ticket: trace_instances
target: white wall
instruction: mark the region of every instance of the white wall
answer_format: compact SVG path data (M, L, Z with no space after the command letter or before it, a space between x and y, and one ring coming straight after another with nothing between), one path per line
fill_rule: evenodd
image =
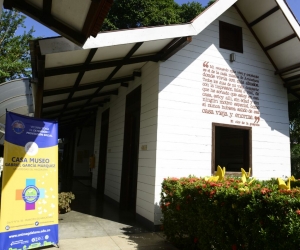
M210 115L203 113L202 85L203 63L208 61L215 67L221 67L259 76L259 107L260 117L259 126L252 126L252 159L253 175L258 178L263 179L285 175L290 176L290 162L288 117L287 94L279 77L275 76L273 67L255 39L234 8L231 8L209 26L188 45L173 56L168 61L161 63L148 63L141 69L143 77L135 79L128 88L120 87L118 96L114 97L107 105L98 111L95 135L95 151L99 152L101 112L110 108L105 194L119 203L122 167L124 127L126 95L141 84L142 89L139 162L137 194L137 213L156 224L160 224L161 214L159 204L162 180L166 177L179 177L191 175L202 176L209 176L211 172L212 142L212 123L233 124L228 116L224 117L216 114ZM229 56L232 51L219 48L219 20L243 27L243 35L244 53L236 53L236 62L229 62ZM93 187L96 187L97 168L94 172ZM235 121L246 121L236 117ZM96 167L98 161L96 153ZM235 84L242 86L239 82Z
M211 176L212 138L212 122L233 125L230 118L215 114L208 114L202 113L203 106L202 93L202 84L203 62L209 62L213 65L254 74L259 76L259 103L260 119L259 126L252 127L252 158L253 176L264 180L271 177L290 176L289 128L287 94L280 78L274 75L274 68L245 24L235 9L231 8L216 20L197 36L193 38L192 42L165 62L160 64L159 73L158 125L157 132L157 151L155 183L155 202L156 206L155 217L155 224L160 224L161 213L159 207L161 183L165 177L179 177L191 175L202 176ZM244 53L235 52L237 61L229 63L229 56L232 51L219 48L219 20L243 27L243 41Z
M103 111L110 107L109 122L108 146L106 170L105 191L106 195L118 202L120 201L120 192L122 168L123 149L124 129L126 101L126 95L141 84L142 86L141 102L140 145L138 171L137 200L137 205L136 212L151 221L153 221L154 211L154 200L155 166L157 127L157 113L158 91L158 69L159 65L156 63L148 63L141 69L142 77L136 77L134 81L130 83L128 88L120 87L118 96L112 96L110 102L102 108L98 110L97 117L94 146L94 150L97 152L96 157L96 167L93 171L93 187L97 188L97 179L99 147L100 140L101 116ZM145 151L141 149L141 145L148 147Z

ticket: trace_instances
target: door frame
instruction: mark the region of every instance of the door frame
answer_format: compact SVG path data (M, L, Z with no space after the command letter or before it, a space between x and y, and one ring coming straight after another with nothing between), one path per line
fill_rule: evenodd
M100 133L99 152L98 157L99 155L98 163L97 184L97 194L100 196L104 195L105 187L105 178L106 172L107 154L108 143L109 123L109 118L110 110L109 108L102 112L101 119ZM102 183L99 182L102 181Z
M126 98L125 112L124 131L123 154L122 163L121 186L120 195L120 209L130 210L135 212L136 208L137 189L138 175L139 146L140 128L141 103L141 84L127 95ZM134 193L133 196L135 198L130 198L131 193L130 187L133 188ZM137 128L132 127L132 118L136 123ZM129 144L131 143L135 146L134 150ZM130 179L134 179L134 183L130 183ZM134 120L134 117L138 119L138 121ZM133 201L133 206L131 207ZM131 186L134 185L134 187Z

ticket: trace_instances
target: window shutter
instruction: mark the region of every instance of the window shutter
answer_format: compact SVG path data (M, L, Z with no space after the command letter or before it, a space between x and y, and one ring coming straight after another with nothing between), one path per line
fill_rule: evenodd
M238 52L243 53L243 43L242 28L225 22L219 21L219 36L220 48L226 49Z

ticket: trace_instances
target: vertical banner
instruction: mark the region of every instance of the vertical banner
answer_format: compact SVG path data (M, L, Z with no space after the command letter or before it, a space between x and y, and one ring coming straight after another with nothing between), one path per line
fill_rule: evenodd
M9 112L7 112L6 117L3 173L1 203L0 222L0 250L23 250L56 244L58 243L58 130L58 126L56 121L48 121L24 116Z

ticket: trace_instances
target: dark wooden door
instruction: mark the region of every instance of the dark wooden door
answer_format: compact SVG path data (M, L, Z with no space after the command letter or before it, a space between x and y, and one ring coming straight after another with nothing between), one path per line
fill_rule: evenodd
M106 169L107 149L108 138L109 124L109 108L102 113L101 122L100 146L99 155L98 173L97 186L97 192L99 196L103 196L105 188L105 179Z
M122 168L121 190L120 199L120 205L121 209L129 210L135 212L136 206L137 183L138 169L138 161L139 143L140 121L141 99L141 87L138 87L129 94L127 95L126 100L125 122L124 135L123 155Z

